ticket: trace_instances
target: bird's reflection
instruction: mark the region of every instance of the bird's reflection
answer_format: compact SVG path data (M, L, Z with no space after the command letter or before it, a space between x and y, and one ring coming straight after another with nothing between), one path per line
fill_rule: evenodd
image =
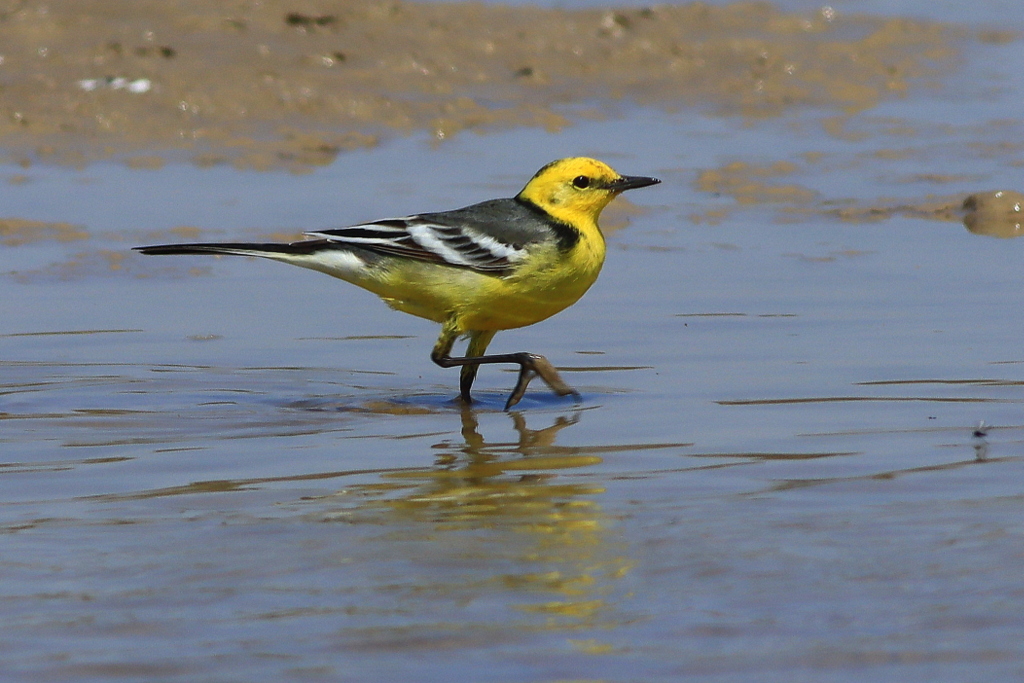
M585 423L586 408L552 418L550 414L479 411L467 406L458 413L444 411L432 414L443 423L458 415L459 432L427 447L423 459L430 465L385 465L376 467L211 481L91 497L95 501L114 502L194 495L237 495L275 489L284 492L301 483L303 495L276 501L274 516L282 514L307 527L303 532L338 544L337 568L365 578L357 612L404 614L413 602L446 623L461 624L474 620L463 611L481 603L489 606L487 617L476 621L498 631L603 627L624 621L622 579L634 563L613 519L598 502L605 490L593 470L604 462L597 453L622 452L644 447L667 448L674 444L638 445L561 446L556 443L563 431ZM395 439L412 437L391 435L378 439L380 449ZM308 485L328 487L328 493L310 495ZM414 630L418 622L401 627Z
M435 589L464 591L466 586L475 586L476 598L506 601L521 615L542 615L545 626L592 626L608 619L615 580L623 576L632 564L596 498L605 490L601 486L574 479L567 471L599 465L603 460L581 448L556 446L559 433L580 423L580 413L558 417L544 427L532 430L521 412L487 418L510 419L514 437L505 440L486 437L485 432L501 428L501 423L482 428L480 417L470 406L461 410L461 438L437 443L434 467L385 473L363 493L367 494L355 515L345 514L346 521L358 520L384 526L391 531L379 540L392 544L391 550L402 556L402 546L415 550L417 566L440 568L428 581ZM460 567L453 572L452 561Z

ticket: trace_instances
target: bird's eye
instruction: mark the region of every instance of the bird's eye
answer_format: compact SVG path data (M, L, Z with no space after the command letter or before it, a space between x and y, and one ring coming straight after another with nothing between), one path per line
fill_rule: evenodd
M591 183L591 180L588 176L580 175L573 179L572 183L575 188L580 189L585 189L589 187Z

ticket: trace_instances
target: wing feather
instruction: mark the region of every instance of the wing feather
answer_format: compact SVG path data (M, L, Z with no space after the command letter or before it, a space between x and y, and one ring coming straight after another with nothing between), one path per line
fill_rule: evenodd
M388 219L342 228L306 233L312 237L338 244L357 246L372 252L399 256L492 274L507 274L527 255L528 248L537 243L554 241L557 237L550 224L514 199L494 200L452 211Z

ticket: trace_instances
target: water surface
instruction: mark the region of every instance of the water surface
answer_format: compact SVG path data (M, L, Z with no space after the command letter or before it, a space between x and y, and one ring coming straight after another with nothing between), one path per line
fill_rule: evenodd
M805 681L1018 680L1024 672L1021 559L1024 548L1024 357L1019 297L1024 240L970 232L959 204L971 193L1021 190L1021 43L963 40L959 59L938 80L862 111L801 106L771 119L737 118L698 108L633 108L553 133L527 128L484 136L461 135L438 146L417 135L346 154L312 173L256 172L178 162L141 170L115 160L76 168L35 163L1 169L6 232L0 232L0 526L3 531L0 666L9 680L270 681ZM657 175L665 181L607 212L608 263L595 288L575 307L535 327L497 335L493 350L543 352L583 394L578 404L534 386L515 412L500 411L515 374L491 366L480 373L477 405L458 404L455 374L429 363L436 326L390 311L372 296L316 273L246 259L143 258L128 247L150 242L262 238L511 195L542 163L567 154L597 155L624 173ZM949 20L970 36L982 29L938 3L929 20ZM981 19L999 13L999 3L981 4Z

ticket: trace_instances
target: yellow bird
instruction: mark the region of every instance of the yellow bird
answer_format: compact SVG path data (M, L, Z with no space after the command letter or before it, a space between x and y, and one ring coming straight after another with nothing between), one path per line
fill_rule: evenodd
M451 211L427 213L308 233L309 239L291 243L198 243L135 247L145 255L226 254L267 258L326 273L375 293L391 307L442 324L441 332L430 357L440 367L461 367L460 387L463 400L471 402L471 388L480 364L511 363L520 365L519 378L505 406L506 411L520 401L532 377L540 376L557 395L579 395L563 381L546 357L526 352L483 355L497 331L527 326L545 319L575 303L596 280L605 258L606 245L598 224L599 213L622 191L658 184L657 178L621 175L596 159L578 157L557 160L541 168L516 197L490 200ZM450 356L455 341L462 336L470 338L465 358Z

